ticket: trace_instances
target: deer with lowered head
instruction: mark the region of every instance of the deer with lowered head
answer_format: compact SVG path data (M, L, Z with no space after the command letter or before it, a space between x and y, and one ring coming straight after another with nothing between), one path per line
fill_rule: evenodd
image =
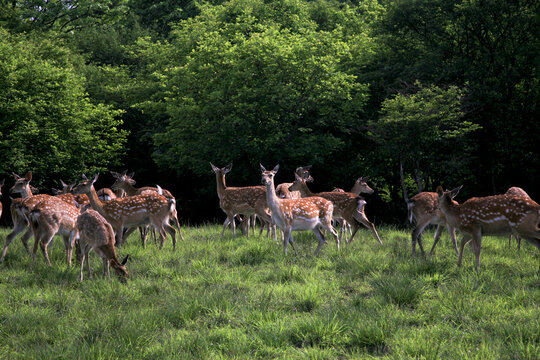
M292 231L299 230L299 231L312 230L320 241L314 255L318 254L323 244L326 242L321 230L324 229L331 233L334 237L339 251L339 240L338 235L331 223L334 209L333 203L321 197L317 197L294 199L282 199L278 197L275 190L274 181L275 175L279 169L279 165L276 165L274 169L269 171L260 165L262 173L262 182L266 188L266 200L272 212L272 220L284 233L283 243L285 255L287 252L287 247L290 242L296 254L297 254L292 236Z
M505 194L508 195L512 195L520 197L529 198L531 198L530 197L527 192L525 192L522 188L518 187L510 187ZM518 251L520 250L521 238L518 236L516 236L517 247ZM510 234L509 237L509 247L511 246L512 234Z
M472 198L461 204L456 204L452 199L452 191L444 191L440 185L437 189L439 207L444 214L449 224L459 230L463 236L461 241L458 259L458 265L462 264L463 251L466 244L471 242L475 257L475 268L479 270L482 237L486 235L498 236L510 233L518 235L529 242L540 250L540 230L538 226L540 219L540 206L533 199L504 194L492 196ZM538 274L540 275L540 268Z
M175 249L176 241L176 230L168 223L172 205L166 198L159 194L154 192L144 193L146 194L118 198L103 202L99 199L93 184L97 181L98 175L89 180L84 174L83 179L73 190L75 194L88 194L92 208L100 213L112 226L116 233L116 246L123 244L123 230L128 227L139 226L150 224L157 230L161 238L160 250L162 248L168 232L171 236L173 241L173 249Z
M80 281L83 281L83 274L85 259L87 269L88 277L91 277L89 258L89 252L92 250L102 257L103 263L103 274L110 278L109 265L113 268L122 281L126 279L128 274L125 265L130 255L128 255L120 262L117 256L115 246L115 236L112 227L101 214L94 210L88 209L78 217L76 222L79 233L79 242L82 258L81 262Z

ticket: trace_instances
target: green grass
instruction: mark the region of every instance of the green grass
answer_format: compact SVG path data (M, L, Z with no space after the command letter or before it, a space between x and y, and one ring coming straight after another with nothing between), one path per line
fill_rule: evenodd
M110 281L101 276L101 260L91 252L93 278L78 282L79 266L67 267L61 239L57 238L50 252L52 267L47 267L40 253L34 266L17 238L11 243L5 263L0 265L0 358L13 359L176 359L356 359L371 358L406 359L538 359L540 355L540 281L537 275L539 263L538 250L525 243L519 253L514 244L510 250L506 238L484 238L480 272L474 271L472 251L467 247L462 268L456 266L456 257L447 233L443 234L434 256L428 260L410 258L410 233L392 228L378 228L384 243L381 247L367 230L361 231L352 244L344 245L339 253L330 239L317 258L313 256L317 241L312 233L295 233L295 241L300 256L295 257L292 251L284 257L282 246L265 237L239 237L234 241L230 232L220 241L220 225L207 226L184 228L185 242L179 241L175 253L169 240L160 252L152 242L143 250L137 234L133 234L119 251L119 257L130 254L128 284L123 284L112 275ZM429 249L433 231L424 233L424 242ZM1 229L0 236L2 246L9 229Z

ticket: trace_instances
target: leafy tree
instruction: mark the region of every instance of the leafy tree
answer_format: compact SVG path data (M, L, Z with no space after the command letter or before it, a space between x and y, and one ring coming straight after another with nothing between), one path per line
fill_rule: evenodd
M384 101L381 107L381 116L378 120L373 122L373 135L379 143L379 150L388 158L399 164L399 169L410 169L418 191L423 191L425 183L429 187L430 175L452 174L456 172L462 174L463 161L454 161L463 157L465 143L461 140L466 134L480 128L476 125L463 120L461 101L463 97L463 91L455 86L444 89L434 86L422 86L417 82L415 92L408 94L398 94ZM402 172L401 181L405 199L407 199L405 180Z
M122 112L105 105L92 103L85 94L84 79L75 72L71 62L73 55L66 49L45 38L38 40L21 36L11 35L0 28L0 86L3 90L0 94L0 156L3 160L0 165L0 173L33 171L39 174L38 181L57 181L58 177L69 179L79 177L82 172L87 171L93 172L106 169L117 162L127 133L119 129L122 122L116 119Z

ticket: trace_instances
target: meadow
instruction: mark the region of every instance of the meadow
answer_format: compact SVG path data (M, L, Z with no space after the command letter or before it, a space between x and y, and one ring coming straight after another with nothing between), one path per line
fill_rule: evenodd
M130 254L128 283L123 285L111 272L111 280L102 277L101 259L91 252L93 278L79 282L79 265L67 267L61 239L56 238L50 252L52 267L47 267L40 253L34 265L17 238L11 243L5 263L0 264L0 359L347 359L538 359L540 355L540 280L537 274L539 263L538 249L524 242L519 253L514 243L508 248L508 237L484 237L480 272L474 271L472 250L466 249L463 268L458 268L448 233L444 233L432 259L410 258L410 231L387 227L377 229L385 245L380 246L367 230L362 229L353 242L337 251L335 243L329 240L317 258L313 256L317 241L312 233L294 233L299 257L292 252L284 256L282 246L265 237L239 236L234 241L230 231L220 240L221 225L183 227L185 241L179 241L173 253L170 238L161 252L151 241L144 250L137 234L132 234L125 245L118 249L119 257ZM424 247L430 249L433 233L433 229L424 233ZM1 245L10 229L0 229Z

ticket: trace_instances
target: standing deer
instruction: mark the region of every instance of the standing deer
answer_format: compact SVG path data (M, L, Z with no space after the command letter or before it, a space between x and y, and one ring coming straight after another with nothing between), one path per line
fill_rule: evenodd
M111 225L106 221L104 217L94 210L89 209L78 217L76 224L79 231L79 244L81 248L82 259L81 262L80 281L83 281L83 272L85 260L87 269L88 277L91 278L91 273L89 259L89 252L93 249L96 253L102 257L103 263L103 274L110 278L109 264L113 268L121 280L125 280L128 274L125 265L130 255L127 255L121 263L118 259L115 248L115 236Z
M149 223L159 232L161 239L160 250L163 246L167 232L171 235L174 249L176 245L176 230L168 224L172 205L165 197L153 192L145 194L113 199L109 201L103 202L99 199L93 185L99 176L97 174L91 181L83 174L83 180L73 189L75 194L88 194L92 208L100 213L112 226L116 233L116 246L123 244L123 229L128 227L145 225Z
M437 189L439 207L446 217L448 223L459 230L463 236L461 240L458 263L461 267L464 248L467 243L471 242L476 259L475 264L477 271L479 268L482 237L486 235L498 236L507 234L511 232L530 242L540 250L540 230L538 226L540 219L540 205L529 198L519 197L505 194L485 197L472 198L461 204L456 204L452 199L452 191L444 191L440 185ZM540 268L538 273L540 277Z
M373 224L365 217L364 208L366 202L362 197L356 194L337 191L316 193L317 194L312 193L308 187L304 179L295 174L296 178L295 181L289 190L300 191L303 198L317 197L321 197L332 202L334 207L333 214L333 218L336 220L344 220L352 225L354 229L352 235L347 241L347 244L351 242L359 227L357 223L361 223L362 224L372 231L378 241L382 246L382 242Z
M297 230L312 230L320 241L314 255L318 254L322 246L326 241L320 229L322 228L328 231L334 236L338 249L340 245L338 235L331 223L334 209L333 203L321 197L316 197L296 199L282 199L277 196L274 185L274 178L279 168L277 164L273 170L268 171L260 164L262 174L262 182L266 187L266 200L272 212L272 220L284 233L283 243L284 247L284 253L287 254L287 248L289 241L297 255L292 236L292 231Z
M67 261L70 267L72 262L72 251L77 232L76 225L77 218L80 213L75 204L70 204L57 197L49 197L37 203L28 213L28 217L34 234L33 262L35 259L38 243L49 266L51 266L47 249L56 234L62 235L66 249Z
M233 238L235 238L236 232L236 226L234 220L234 216L238 214L249 216L255 214L262 220L271 224L272 219L266 199L266 190L264 186L230 187L226 187L225 176L232 168L232 163L220 169L211 163L210 164L216 175L217 193L220 200L220 208L226 213L227 217L223 225L221 236L222 240L226 227L230 224L232 228ZM275 229L272 225L274 237L274 241L276 238Z
M431 224L437 225L433 244L429 254L431 257L441 236L443 227L446 227L449 233L455 249L456 255L458 255L458 249L454 227L447 222L444 214L439 208L438 197L436 192L421 192L412 197L407 203L409 221L412 223L414 219L416 224L411 234L412 242L412 256L416 256L416 245L417 241L423 257L425 254L420 236L427 226ZM457 195L461 187L454 189L451 193L452 199Z
M519 187L510 187L505 194L508 195L512 195L520 197L529 198L531 197L521 188ZM518 251L520 250L520 246L521 240L519 236L516 236L516 239ZM509 247L511 246L512 234L510 234L509 237Z
M27 216L28 215L27 211L31 211L35 205L44 199L51 196L42 194L38 195L33 195L31 186L29 184L32 178L32 173L30 170L23 178L14 173L15 183L10 190L11 193L20 193L22 198L13 199L10 207L13 224L13 229L7 236L0 262L3 262L7 253L8 248L13 239L21 232L26 229L26 231L22 236L21 240L28 254L31 254L28 244L28 239L32 236L32 232L28 225Z

